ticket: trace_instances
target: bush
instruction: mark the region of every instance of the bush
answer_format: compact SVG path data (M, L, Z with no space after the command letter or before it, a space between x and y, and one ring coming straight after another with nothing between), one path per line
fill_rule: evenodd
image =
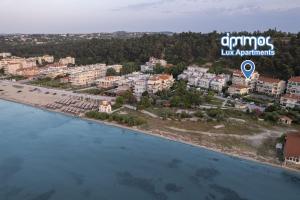
M217 119L219 121L224 119L224 112L220 109L211 109L207 111L207 114L209 117Z
M106 113L100 113L96 111L91 111L86 113L86 117L99 120L105 120L118 122L118 123L127 125L128 126L136 126L141 125L146 123L146 121L138 117L128 115L112 114L111 115Z
M276 112L265 112L264 115L264 120L267 121L273 122L276 123L277 122L279 118L279 114Z

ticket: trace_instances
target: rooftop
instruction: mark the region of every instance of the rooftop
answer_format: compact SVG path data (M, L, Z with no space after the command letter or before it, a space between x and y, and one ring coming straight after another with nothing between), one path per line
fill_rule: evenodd
M260 76L258 80L261 81L269 83L278 83L282 80L273 78L262 76Z
M291 94L286 94L282 97L288 99L292 99L299 100L300 102L300 96L299 95Z
M286 137L286 142L284 150L284 153L285 157L289 157L300 156L300 133L292 132L294 133L288 133Z
M289 82L300 82L300 76L294 76L296 77L291 77L289 80Z
M248 86L240 85L234 84L229 87L240 89L249 88Z

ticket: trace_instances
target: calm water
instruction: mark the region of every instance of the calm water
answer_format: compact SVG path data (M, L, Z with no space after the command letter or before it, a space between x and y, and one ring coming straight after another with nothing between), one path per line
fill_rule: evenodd
M119 200L123 199L134 200L187 200L191 199L202 200L300 200L300 175L295 173L227 156L206 150L118 128L89 122L55 113L51 113L30 107L0 100L0 200Z

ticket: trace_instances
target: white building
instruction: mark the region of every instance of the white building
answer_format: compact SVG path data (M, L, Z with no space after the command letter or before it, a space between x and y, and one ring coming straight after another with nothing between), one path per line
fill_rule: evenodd
M288 164L288 163L293 164L300 165L300 133L294 132L290 132L292 133L288 133L286 137L286 141L284 147L284 151L285 163Z
M250 87L248 88L253 91L255 90L257 81L258 81L259 75L257 72L254 72L250 79L246 79L242 72L239 70L235 70L232 75L232 84L234 85L238 85Z
M158 65L162 66L163 67L167 67L167 65L168 65L166 60L154 58L155 57L150 57L149 61L144 64L146 65L141 65L141 72L149 72L153 71L155 66Z
M11 53L6 52L2 52L1 54L0 52L0 57L4 58L9 57L13 56L12 55Z
M110 65L106 67L109 69L110 68L114 69L117 73L120 73L122 68L124 67L121 65Z
M287 94L283 95L280 99L280 104L285 107L290 108L300 108L300 97L299 95L291 94Z
M230 77L229 75L221 74L223 75L218 75L213 78L212 79L210 83L210 89L218 92L221 92L224 87L227 86L227 82L229 81Z
M118 85L117 83L122 79L121 76L107 76L96 80L95 82L99 88L110 88Z
M282 80L271 78L260 76L257 82L256 86L256 90L257 92L269 95L278 97L279 96L284 93L284 91L286 88L286 82Z
M43 64L43 62L52 63L54 62L54 56L47 55L43 55L45 56L37 57L37 60L39 64Z
M250 90L250 87L249 86L239 85L231 85L230 87L229 85L228 92L230 95L234 95L236 94L241 95L248 94Z
M1 60L0 61L0 69L2 69L3 68L6 74L9 74L16 75L17 70L21 69L28 68L36 67L37 65L36 60L33 58L28 58L12 57L8 57L10 58L5 58Z
M59 61L60 64L62 65L66 65L70 64L75 65L75 58L71 57L67 57L65 58L61 58Z
M296 76L298 77L293 77L288 80L287 89L287 94L292 94L300 96L300 76Z
M107 101L102 101L100 105L99 106L99 112L106 113L111 113L112 112L112 108L110 103Z
M154 94L158 92L158 91L167 90L171 88L175 81L172 75L164 74L157 74L159 75L154 75L149 78L147 84L147 90L150 94Z
M96 80L102 77L105 77L106 75L107 68L105 64L96 64L92 65L83 66L68 68L67 73L71 75L69 75L69 80L72 85L78 86L82 86L89 85L93 83L95 83Z
M139 99L146 90L147 92L147 79L143 78L140 79L135 81L134 84L134 96L135 96Z

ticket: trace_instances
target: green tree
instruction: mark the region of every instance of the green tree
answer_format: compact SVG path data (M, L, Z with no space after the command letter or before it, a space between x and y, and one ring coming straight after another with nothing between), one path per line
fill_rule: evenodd
M110 68L108 68L106 74L106 76L115 76L120 75L114 70L116 69Z

